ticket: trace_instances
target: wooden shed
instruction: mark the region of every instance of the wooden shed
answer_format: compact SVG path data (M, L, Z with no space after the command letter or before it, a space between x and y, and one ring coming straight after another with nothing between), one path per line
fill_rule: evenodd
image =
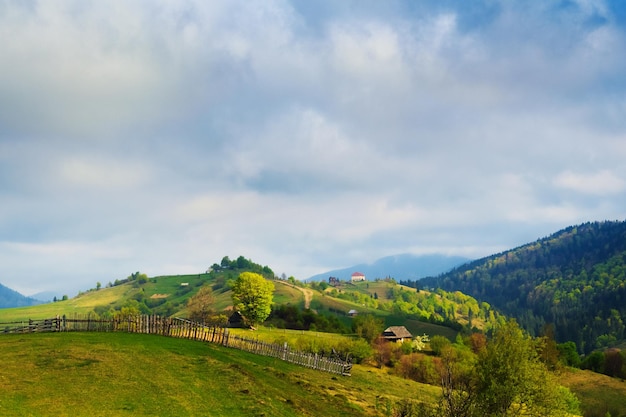
M382 337L387 340L401 343L407 339L409 340L413 338L412 334L403 326L390 326L382 332Z

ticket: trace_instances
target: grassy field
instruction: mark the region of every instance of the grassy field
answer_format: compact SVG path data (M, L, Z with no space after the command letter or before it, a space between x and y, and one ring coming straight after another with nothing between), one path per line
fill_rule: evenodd
M615 378L611 378L607 376L589 371L574 369L569 369L562 372L559 379L562 385L566 386L579 397L582 403L582 407L583 411L587 417L605 417L608 411L612 417L626 417L626 382Z
M304 295L300 290L289 285L284 282L279 281L275 281L274 284L275 289L273 302L277 305L289 303L296 306L300 308L304 308Z
M92 291L67 300L26 307L10 308L0 309L0 322L8 322L32 319L41 319L53 317L64 314L69 315L74 313L85 314L91 312L96 305L107 305L114 303L118 300L126 298L134 289L128 285L123 285L110 288L106 288L96 291Z
M437 400L441 389L392 376L387 370L357 365L352 370L352 377L341 377L296 366L278 360L200 342L150 335L119 333L35 333L0 335L0 348L2 363L0 374L0 415L5 416L84 416L148 415L171 416L207 415L212 416L391 416L393 406L403 399L417 400L431 404ZM560 382L571 389L580 399L585 416L590 417L626 417L626 382L587 371L566 369L559 374ZM262 328L256 331L233 329L234 333L270 341L282 339L296 345L307 338L338 344L351 337L333 334Z
M0 351L2 355L2 371L0 375L0 416L198 416L389 416L390 406L405 398L434 402L440 392L438 388L400 379L375 369L355 366L351 377L341 377L296 366L278 360L199 342L149 335L114 333L55 333L57 334L0 335Z
M288 345L297 350L312 351L324 350L329 351L333 348L340 351L356 339L354 335L341 335L341 334L299 330L279 329L261 326L254 331L247 329L230 329L229 331L233 334L247 338L254 339L270 343L277 344L288 343Z

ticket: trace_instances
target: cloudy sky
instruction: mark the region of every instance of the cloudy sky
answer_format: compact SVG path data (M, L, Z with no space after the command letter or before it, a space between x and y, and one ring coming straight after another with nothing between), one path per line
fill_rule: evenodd
M477 258L517 246L585 221L626 219L626 9L621 1L430 1L292 0L74 1L0 0L0 282L27 295L44 290L69 291L91 288L139 271L152 275L202 272L226 255L234 259L240 255L300 279L329 270L401 253L458 255Z

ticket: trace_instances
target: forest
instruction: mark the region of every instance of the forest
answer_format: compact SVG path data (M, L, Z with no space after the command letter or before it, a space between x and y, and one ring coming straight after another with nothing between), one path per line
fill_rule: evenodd
M579 352L586 354L598 349L614 346L625 338L626 302L626 221L606 221L589 223L569 227L549 236L523 246L468 263L442 275L421 280L419 285L453 291L460 291L490 305L509 317L513 317L532 335L543 335L547 325L553 326L555 339L561 343L571 341L575 343Z

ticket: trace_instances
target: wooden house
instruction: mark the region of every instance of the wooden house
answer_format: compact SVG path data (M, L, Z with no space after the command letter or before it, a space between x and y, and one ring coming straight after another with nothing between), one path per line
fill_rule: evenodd
M405 340L411 340L413 337L411 333L403 326L390 326L382 332L382 337L387 340L401 343Z
M243 328L247 327L244 322L244 321L243 317L239 311L233 311L233 312L228 319L227 327L234 328Z

